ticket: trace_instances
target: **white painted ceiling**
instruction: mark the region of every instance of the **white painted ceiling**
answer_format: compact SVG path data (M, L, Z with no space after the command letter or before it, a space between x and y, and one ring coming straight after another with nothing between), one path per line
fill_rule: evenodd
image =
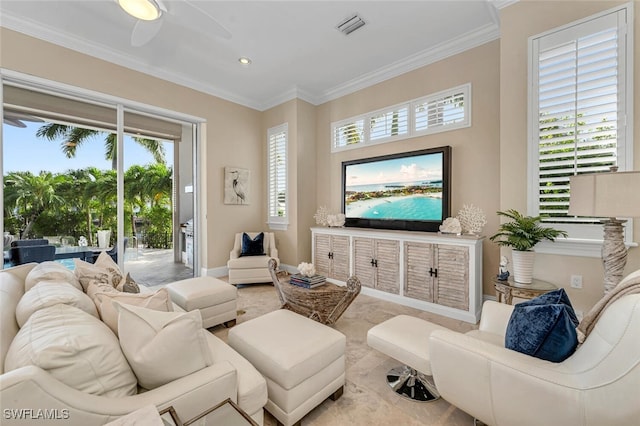
M131 46L131 35L136 19L126 14L114 0L37 1L31 0L1 0L0 5L0 25L50 42L254 108L263 110L295 97L319 104L498 38L499 32L498 14L492 0L354 1L233 1L163 0L166 7L160 32L148 43L140 47ZM338 23L357 12L367 24L347 37L336 29ZM220 37L215 21L231 34L230 38ZM237 61L242 55L252 59L251 66L243 66ZM204 18L205 25L195 24ZM208 19L216 20L206 26Z

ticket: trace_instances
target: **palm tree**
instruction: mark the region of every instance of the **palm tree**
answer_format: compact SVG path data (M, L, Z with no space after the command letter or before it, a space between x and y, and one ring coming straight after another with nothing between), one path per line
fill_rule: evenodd
M11 214L22 219L24 227L21 231L21 238L29 237L32 229L35 222L42 213L49 209L56 208L65 204L65 200L61 196L56 194L56 189L59 185L61 181L59 177L54 175L50 172L42 172L38 175L34 175L30 172L13 172L5 177L4 201Z
M61 146L63 152L67 158L74 158L78 147L94 137L105 135L105 158L112 161L112 170L117 170L117 139L116 134L112 133L56 123L47 123L39 128L36 134L37 137L45 138L51 141L62 139ZM142 146L147 149L157 163L165 163L165 151L161 142L157 140L135 137L132 139Z

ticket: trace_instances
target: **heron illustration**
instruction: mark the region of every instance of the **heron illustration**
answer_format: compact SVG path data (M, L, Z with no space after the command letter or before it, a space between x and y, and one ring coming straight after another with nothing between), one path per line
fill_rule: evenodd
M232 186L237 198L239 204L245 203L244 202L246 197L243 189L242 184L239 180L239 171L235 170L230 173L233 175Z

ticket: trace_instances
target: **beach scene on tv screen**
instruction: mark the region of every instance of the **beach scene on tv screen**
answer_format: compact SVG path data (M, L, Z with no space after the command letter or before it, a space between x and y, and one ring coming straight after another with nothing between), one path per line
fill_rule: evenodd
M442 220L442 215L443 153L433 153L417 156L391 159L347 165L345 169L345 214L347 218L358 218L388 220Z

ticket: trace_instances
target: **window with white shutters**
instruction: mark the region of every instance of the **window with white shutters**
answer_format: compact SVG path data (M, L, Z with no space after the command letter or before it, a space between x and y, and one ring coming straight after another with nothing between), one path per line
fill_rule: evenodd
M361 119L348 120L344 122L338 123L333 126L333 148L342 148L364 143L364 118L359 118Z
M622 171L630 167L631 139L626 121L632 99L626 77L631 75L632 56L627 57L627 9L625 7L531 39L531 126L530 145L531 165L530 206L533 214L542 216L545 222L553 223L555 228L567 230L571 239L601 239L602 228L597 219L568 216L570 195L569 180L571 176L586 173L608 172L611 166L618 166Z
M388 142L471 126L470 108L471 102L471 84L469 83L445 91L365 114L336 122L331 124L332 152L361 147L366 145Z
M452 89L414 101L415 127L415 131L420 134L429 133L433 133L463 127L469 126L470 122L470 118L468 109L469 105L468 99L469 95L470 86L469 84Z
M268 217L268 223L271 229L285 229L288 222L288 204L287 165L287 155L288 125L284 124L268 130Z
M380 141L400 136L406 136L408 133L408 113L409 109L407 105L404 106L372 114L369 121L370 123L369 136L371 141Z

